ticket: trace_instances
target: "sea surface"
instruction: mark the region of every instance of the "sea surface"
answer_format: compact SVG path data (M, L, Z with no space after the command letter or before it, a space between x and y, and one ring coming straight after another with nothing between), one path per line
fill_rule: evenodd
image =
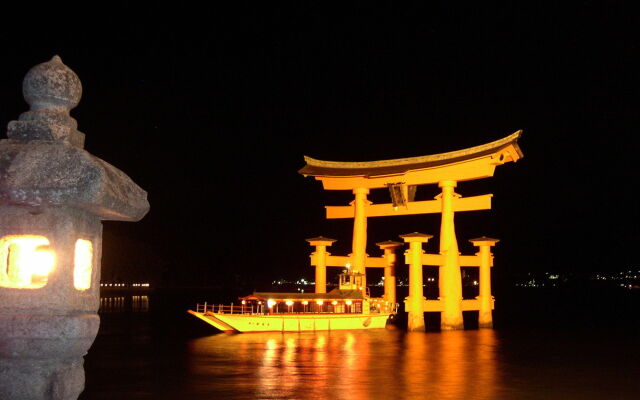
M460 399L640 399L640 356L639 291L618 291L599 294L589 290L555 291L520 289L506 295L510 300L498 301L495 313L496 329L469 329L464 331L412 333L393 325L384 330L287 333L221 334L185 312L206 294L195 291L142 294L107 294L102 299L100 333L85 359L86 388L80 399L117 399ZM432 329L437 331L437 320L429 316ZM472 322L473 314L464 316Z

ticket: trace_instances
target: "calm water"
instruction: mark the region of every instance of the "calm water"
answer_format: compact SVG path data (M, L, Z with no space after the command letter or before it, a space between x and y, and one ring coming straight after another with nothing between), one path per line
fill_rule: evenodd
M640 399L640 352L637 324L628 322L637 318L637 298L619 297L614 319L601 318L591 309L592 321L584 317L590 313L577 313L579 318L562 318L562 312L548 313L547 320L520 312L505 316L517 322L494 330L472 330L452 332L408 333L400 329L319 333L217 334L201 322L187 315L182 308L183 296L158 296L133 298L119 296L103 301L102 324L98 338L86 358L87 388L80 399L471 399ZM537 302L538 306L534 311L538 312L550 305ZM627 315L627 321L620 321L619 315Z

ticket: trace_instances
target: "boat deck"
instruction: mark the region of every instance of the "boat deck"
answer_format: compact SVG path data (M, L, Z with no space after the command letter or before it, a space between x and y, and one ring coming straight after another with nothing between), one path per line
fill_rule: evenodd
M374 313L370 314L352 313L290 313L270 314L248 313L228 313L200 312L189 310L189 313L222 331L229 332L260 332L275 331L290 332L365 329L384 328L391 313Z

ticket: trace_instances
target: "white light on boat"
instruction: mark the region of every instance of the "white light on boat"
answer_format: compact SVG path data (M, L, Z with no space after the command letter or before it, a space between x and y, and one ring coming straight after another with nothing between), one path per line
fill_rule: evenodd
M246 303L245 299L244 301L243 299L241 302L242 305L245 305Z
M306 306L307 304L308 306L308 301L305 300L301 303Z
M332 305L334 305L334 306L338 304L338 303L335 299L333 302L332 300Z
M270 298L267 302L268 308L272 308L276 303L277 302L271 299Z
M346 266L347 271L348 270L351 268L351 264L350 263L346 263L345 268Z
M352 301L350 300L346 300L345 304L350 306L352 303Z
M318 300L317 299L316 304L321 305L323 304L323 300Z
M289 300L287 300L285 304L288 306L292 306L293 305L293 301Z

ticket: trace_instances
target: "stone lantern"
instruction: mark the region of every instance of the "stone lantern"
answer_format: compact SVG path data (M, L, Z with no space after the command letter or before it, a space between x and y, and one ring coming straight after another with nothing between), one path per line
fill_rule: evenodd
M0 140L0 399L76 399L84 388L83 357L95 339L99 325L98 315L102 227L101 220L138 221L148 212L149 206L146 193L121 171L84 150L84 134L77 130L77 122L68 114L79 102L82 91L81 84L76 74L55 55L51 60L33 67L23 80L23 94L31 109L8 125L7 139Z

